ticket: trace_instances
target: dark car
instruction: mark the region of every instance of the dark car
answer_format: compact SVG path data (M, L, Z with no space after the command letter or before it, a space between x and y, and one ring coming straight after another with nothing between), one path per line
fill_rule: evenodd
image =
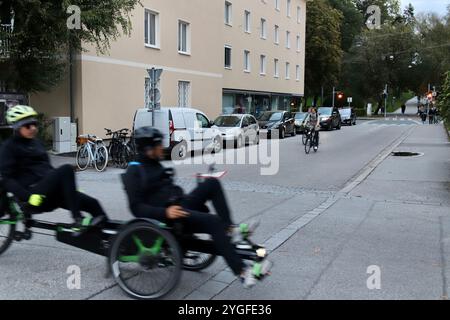
M349 125L349 126L356 125L356 113L354 109L352 108L342 108L344 109L339 109L339 114L340 112L342 124Z
M335 107L320 107L318 110L320 122L320 127L328 130L332 130L335 128L339 130L341 129L341 126L342 122L340 114L337 108Z
M278 137L282 139L288 134L295 137L296 133L294 119L291 113L287 111L266 111L259 116L258 121L262 133L267 130L267 138L271 137L274 131L278 131Z
M294 116L296 131L298 133L302 133L305 131L306 125L309 119L309 113L305 112L298 112L294 114Z

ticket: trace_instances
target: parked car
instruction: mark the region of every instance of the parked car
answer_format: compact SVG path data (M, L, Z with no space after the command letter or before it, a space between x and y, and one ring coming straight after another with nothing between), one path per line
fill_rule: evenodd
M272 132L278 131L280 140L282 139L288 134L295 136L296 134L295 126L295 122L293 117L291 113L287 111L266 111L259 116L258 121L261 130L267 134L267 138L270 138L272 136Z
M347 108L339 109L339 111L341 118L342 124L349 125L349 126L356 125L356 113L353 108L349 108L351 107Z
M213 124L204 113L199 110L192 108L168 107L164 107L154 111L155 116L154 127L160 130L164 134L163 145L166 152L171 154L173 160L184 159L190 151L206 150L210 150L214 152L219 152L222 148L222 134L218 127ZM152 126L152 122L153 112L146 108L141 108L136 111L133 126L133 131L141 127L148 126Z
M305 112L298 112L294 114L294 122L297 134L298 133L302 133L305 131L306 125L309 120L309 113Z
M322 128L329 130L333 130L335 128L339 130L341 129L341 123L342 123L340 114L337 108L335 107L320 107L318 110L321 129Z
M218 127L222 134L222 139L227 146L230 140L237 149L248 143L259 144L259 126L255 117L249 114L232 114L230 115L222 115L215 119L214 124Z

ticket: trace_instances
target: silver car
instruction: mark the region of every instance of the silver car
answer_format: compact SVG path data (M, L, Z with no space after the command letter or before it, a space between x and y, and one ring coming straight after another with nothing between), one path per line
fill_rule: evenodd
M231 114L229 115L221 115L214 121L214 125L218 127L221 132L223 141L226 146L233 144L235 148L239 148L249 143L259 144L259 126L257 121L255 117L249 114Z

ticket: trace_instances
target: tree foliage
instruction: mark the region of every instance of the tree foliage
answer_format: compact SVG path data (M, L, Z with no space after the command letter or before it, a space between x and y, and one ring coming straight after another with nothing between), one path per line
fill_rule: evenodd
M329 4L327 0L316 0L307 2L307 15L306 38L307 47L306 51L305 84L308 92L315 97L316 102L322 86L331 85L336 83L340 73L343 51L341 47L341 27L343 15L339 10L335 9Z
M3 39L7 38L10 44L9 55L0 60L0 79L6 82L9 87L26 92L48 90L59 82L67 70L68 62L68 52L80 52L86 44L94 44L99 52L104 52L108 50L110 43L119 37L121 33L129 34L131 27L129 14L140 0L98 0L94 1L80 0L1 0L0 5L0 14L1 24L9 24L13 17L14 25L13 32L0 34ZM81 29L69 29L66 24L71 14L66 11L70 5L77 5L81 10Z

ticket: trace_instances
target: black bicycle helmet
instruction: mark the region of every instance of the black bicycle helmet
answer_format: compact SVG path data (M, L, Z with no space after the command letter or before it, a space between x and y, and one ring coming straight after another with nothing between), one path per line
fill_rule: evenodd
M135 130L134 135L134 139L138 152L143 152L156 146L162 144L163 134L159 130L152 127L142 127Z

